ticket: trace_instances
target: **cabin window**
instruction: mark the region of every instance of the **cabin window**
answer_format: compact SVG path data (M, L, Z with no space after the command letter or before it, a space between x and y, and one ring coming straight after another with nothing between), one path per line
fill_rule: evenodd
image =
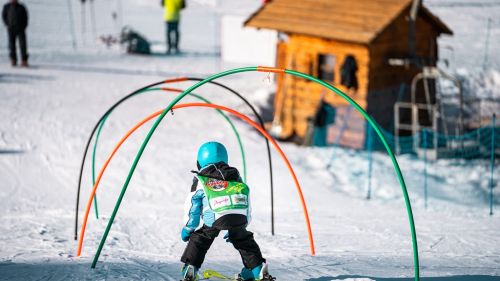
M318 78L322 80L330 82L334 82L335 76L334 70L335 68L336 60L336 56L335 55L327 54L319 54L318 57Z

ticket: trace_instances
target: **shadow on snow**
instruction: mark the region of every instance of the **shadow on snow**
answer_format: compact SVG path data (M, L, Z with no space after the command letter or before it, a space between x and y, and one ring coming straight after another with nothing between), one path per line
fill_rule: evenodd
M0 280L10 280L15 281L28 280L105 280L109 281L116 280L178 280L180 275L180 263L154 262L139 260L131 260L127 259L122 262L100 262L95 269L90 269L90 261L81 262L77 261L58 262L32 261L24 263L7 261L0 262Z
M90 260L80 261L80 260L61 262L33 261L24 263L7 261L0 262L0 280L11 280L15 281L19 280L105 280L109 281L118 280L178 280L180 276L180 264L177 262L148 261L139 259L128 258L120 262L115 261L99 262L95 269L90 269ZM415 279L411 277L375 277L356 275L340 275L338 276L327 276L305 279L307 281L361 280L388 281L411 281ZM500 276L474 275L454 275L456 276L434 277L421 277L422 281L496 281L500 280Z
M359 280L390 281L411 281L415 279L413 277L409 278L407 277L401 278L383 277L385 278L378 277L374 277L355 275L341 275L334 277L323 277L307 279L307 281L323 281L346 280ZM420 280L425 281L492 281L496 280L496 281L500 280L500 276L475 275L457 275L455 276L433 277L421 277Z

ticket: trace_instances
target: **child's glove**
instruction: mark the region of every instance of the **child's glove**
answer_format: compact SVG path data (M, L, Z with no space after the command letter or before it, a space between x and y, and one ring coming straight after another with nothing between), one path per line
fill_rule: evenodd
M183 227L181 233L181 237L182 241L187 242L189 239L193 231L188 229L185 227Z

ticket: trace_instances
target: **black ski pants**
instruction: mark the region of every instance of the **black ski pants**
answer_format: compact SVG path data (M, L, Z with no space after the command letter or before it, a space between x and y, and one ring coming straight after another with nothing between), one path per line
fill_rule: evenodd
M26 35L24 30L19 31L17 30L13 30L9 29L8 31L9 49L11 61L12 60L17 62L16 45L16 40L18 39L19 41L21 53L21 57L23 61L27 61L28 59Z
M192 233L187 246L181 258L181 261L194 266L200 268L207 252L214 240L219 234L221 230L215 227L209 227L203 224L203 227ZM229 235L229 239L233 245L239 252L245 267L251 269L259 265L265 261L262 256L260 249L253 236L253 232L247 231L245 227L241 227L228 230Z
M178 48L180 38L179 27L179 22L177 21L168 21L170 22L166 22L167 30L166 34L167 40L168 49L166 50L170 53L171 49L175 49L176 51L180 50ZM173 36L174 37L176 38L174 40Z

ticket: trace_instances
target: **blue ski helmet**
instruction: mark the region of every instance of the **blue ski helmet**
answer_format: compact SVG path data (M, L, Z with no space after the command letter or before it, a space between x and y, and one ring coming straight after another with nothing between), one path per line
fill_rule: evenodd
M197 156L197 160L200 167L200 169L210 164L215 164L213 163L221 162L228 163L228 156L227 151L223 144L213 141L209 141L211 142L207 142L200 146Z

